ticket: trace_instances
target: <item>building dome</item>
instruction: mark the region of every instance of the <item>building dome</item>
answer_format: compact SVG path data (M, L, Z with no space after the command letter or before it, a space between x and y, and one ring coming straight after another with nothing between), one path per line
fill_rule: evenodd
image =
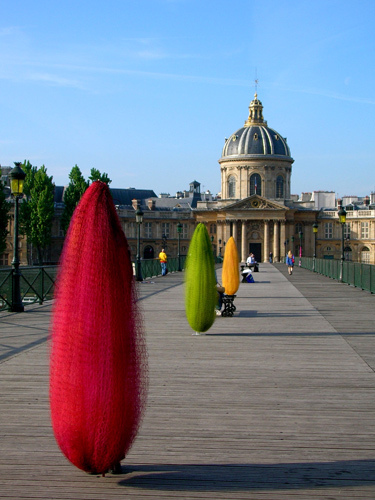
M256 93L249 106L249 116L243 127L239 129L226 140L219 163L221 171L221 187L222 199L243 199L255 194L271 200L276 200L283 202L290 198L290 186L292 165L294 161L290 154L286 139L277 132L269 127L263 117L263 106Z
M249 116L243 127L239 129L226 140L222 153L220 162L224 160L262 158L269 156L276 158L292 160L290 155L290 151L286 141L279 133L267 126L267 122L263 118L263 107L256 94L255 95L249 106Z

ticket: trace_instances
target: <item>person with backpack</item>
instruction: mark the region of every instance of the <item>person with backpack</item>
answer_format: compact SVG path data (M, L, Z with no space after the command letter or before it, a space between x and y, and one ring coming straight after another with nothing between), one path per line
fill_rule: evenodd
M292 275L294 263L295 261L294 256L291 251L292 250L289 250L286 259L286 264L288 267L288 274L291 275Z

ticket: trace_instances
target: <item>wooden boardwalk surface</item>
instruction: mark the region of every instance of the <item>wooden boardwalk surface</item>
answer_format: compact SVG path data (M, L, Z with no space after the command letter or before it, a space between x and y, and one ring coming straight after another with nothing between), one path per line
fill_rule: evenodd
M55 443L49 420L48 393L48 346L47 339L51 305L31 306L22 314L0 313L0 499L125 499L140 500L163 499L225 499L290 500L375 499L375 352L374 295L297 268L291 278L285 272L285 266L264 264L255 276L256 284L241 284L235 303L238 309L233 318L217 318L207 335L193 336L184 314L182 273L171 274L140 285L140 302L144 314L150 365L150 386L147 410L138 438L122 466L123 474L100 476L84 474L66 461Z

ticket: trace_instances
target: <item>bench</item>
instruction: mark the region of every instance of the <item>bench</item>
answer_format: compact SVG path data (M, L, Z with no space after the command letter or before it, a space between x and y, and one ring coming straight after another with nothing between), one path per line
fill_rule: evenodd
M233 315L236 310L236 306L234 304L234 300L236 296L237 295L223 295L222 302L224 306L224 308L221 314L224 317L232 317Z

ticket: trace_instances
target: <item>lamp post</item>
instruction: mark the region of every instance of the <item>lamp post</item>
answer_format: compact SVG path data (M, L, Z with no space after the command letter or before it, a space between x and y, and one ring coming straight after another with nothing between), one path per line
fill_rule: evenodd
M314 246L313 263L313 272L315 272L316 262L316 242L317 238L318 226L317 222L315 222L312 227L313 227L314 241Z
M137 265L136 276L136 281L143 281L141 269L140 245L140 231L141 225L143 221L143 215L144 215L140 207L138 207L136 212L137 234L137 250L136 261Z
M340 223L342 227L341 236L341 253L340 270L339 281L342 282L343 280L343 265L345 257L344 254L344 229L346 221L346 212L342 205L340 204L338 212L339 222Z
M218 240L219 246L219 253L218 255L221 259L221 246L222 240L220 239Z
M294 254L294 236L291 236L291 241L292 251L293 256Z
M24 307L22 302L20 286L20 278L21 274L19 270L20 264L18 250L18 232L19 228L18 211L18 203L19 197L21 197L23 193L24 180L26 176L25 172L20 168L21 162L16 162L14 168L9 172L11 192L15 199L14 216L14 233L13 254L12 267L13 265L12 286L12 303L9 310L13 312L24 312Z
M180 238L182 230L183 225L179 222L177 225L178 244L178 271L180 272L182 271L181 267L180 250Z
M299 266L301 266L302 250L302 241L303 233L301 229L299 232L300 245L299 250Z

